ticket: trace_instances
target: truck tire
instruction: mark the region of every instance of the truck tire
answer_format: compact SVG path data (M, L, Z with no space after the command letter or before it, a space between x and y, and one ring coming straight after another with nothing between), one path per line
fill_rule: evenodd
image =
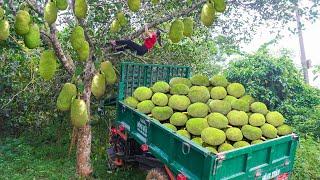
M151 169L148 173L146 177L146 180L169 180L167 175L165 171L163 169L159 168L153 168L155 169Z

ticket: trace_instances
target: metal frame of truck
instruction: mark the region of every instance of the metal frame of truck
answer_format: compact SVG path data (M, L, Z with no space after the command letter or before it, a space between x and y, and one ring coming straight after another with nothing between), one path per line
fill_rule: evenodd
M221 153L214 154L186 138L163 126L158 122L147 116L124 104L123 99L128 96L131 96L134 89L140 86L146 86L150 87L154 82L161 80L168 82L172 77L191 77L190 67L182 66L160 65L125 62L121 64L121 78L119 84L119 90L117 106L117 118L110 132L110 142L112 146L108 149L108 153L111 164L115 166L121 166L127 163L133 163L138 164L145 169L160 168L164 169L169 179L184 180L182 179L198 180L203 179L207 180L232 179L260 179L264 180L271 179L288 179L293 168L295 154L299 138L295 133L274 139L268 140L260 144L253 145Z

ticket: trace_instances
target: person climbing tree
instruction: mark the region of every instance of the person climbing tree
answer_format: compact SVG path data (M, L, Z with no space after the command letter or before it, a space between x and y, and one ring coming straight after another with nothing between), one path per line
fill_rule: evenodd
M128 49L136 53L137 55L142 56L148 52L155 46L156 42L158 42L160 46L162 46L161 39L161 34L160 30L155 31L151 32L149 31L147 26L145 26L145 33L143 37L144 41L144 45L140 45L136 43L131 40L117 40L119 41L111 40L110 42L114 49L118 52L124 51L127 49Z

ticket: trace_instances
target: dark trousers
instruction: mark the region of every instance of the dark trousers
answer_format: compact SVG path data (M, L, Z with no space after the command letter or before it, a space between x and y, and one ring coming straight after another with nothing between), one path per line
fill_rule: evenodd
M120 41L116 41L116 45L120 47L116 47L116 50L119 51L126 51L124 50L128 49L132 51L137 53L136 54L141 56L148 52L148 50L143 44L142 46L130 40L118 40Z

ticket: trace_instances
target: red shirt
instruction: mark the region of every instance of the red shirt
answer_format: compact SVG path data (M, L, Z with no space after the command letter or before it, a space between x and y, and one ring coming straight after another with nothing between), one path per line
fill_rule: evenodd
M146 38L144 41L144 45L148 50L152 49L157 41L157 36L155 32L153 32L151 36L151 37Z

